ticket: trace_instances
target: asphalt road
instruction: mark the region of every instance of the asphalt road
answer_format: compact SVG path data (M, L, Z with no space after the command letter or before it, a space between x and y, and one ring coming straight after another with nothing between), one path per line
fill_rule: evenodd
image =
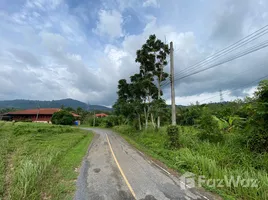
M90 147L87 155L82 164L77 182L77 189L74 200L130 200L134 199L141 200L175 200L184 199L188 200L193 199L216 199L211 194L200 190L199 189L183 187L181 180L163 169L143 154L129 145L126 141L116 134L108 130L95 128L97 129L86 129L89 130L93 130L96 134L96 135Z

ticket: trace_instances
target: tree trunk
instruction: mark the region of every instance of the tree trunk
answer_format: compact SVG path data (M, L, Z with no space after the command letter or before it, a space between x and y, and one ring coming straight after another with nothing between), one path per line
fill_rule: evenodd
M145 122L145 129L149 128L148 127L148 113L146 112L146 108L144 106L144 110Z
M156 126L154 121L154 117L152 112L151 114L151 118L152 124L155 129Z
M138 113L138 118L139 128L140 132L142 130L141 123L140 113L139 115Z
M161 84L160 86L161 80L161 76L160 79L158 81L158 101L161 97ZM158 113L157 122L157 128L160 128L160 117Z

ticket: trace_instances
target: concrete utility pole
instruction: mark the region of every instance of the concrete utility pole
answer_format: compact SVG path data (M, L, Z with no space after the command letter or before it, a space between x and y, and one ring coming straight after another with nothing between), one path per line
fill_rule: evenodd
M36 120L35 121L37 122L39 116L40 110L40 105L38 103L38 109L36 117Z
M171 99L172 115L172 125L176 125L176 110L175 97L174 80L174 55L173 42L170 42L170 73L171 89Z
M93 127L95 127L95 117L96 119L95 108L94 111L94 118Z
M224 101L222 91L220 88L220 102L222 103Z

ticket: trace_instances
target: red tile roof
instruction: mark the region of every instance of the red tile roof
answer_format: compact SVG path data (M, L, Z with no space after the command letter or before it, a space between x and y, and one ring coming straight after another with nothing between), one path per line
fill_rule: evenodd
M56 108L42 108L38 109L33 109L23 110L11 112L10 112L6 114L15 115L34 115L38 113L41 114L48 115L52 115L56 112L60 111L62 109Z
M52 115L56 112L60 111L62 109L56 108L42 108L38 109L32 109L16 111L12 112L6 113L6 115L36 115L38 113L40 115ZM75 117L80 117L80 116L74 113L70 113Z
M97 117L104 117L108 116L108 115L104 113L100 113L95 115Z
M80 117L80 115L74 113L70 113L75 117Z

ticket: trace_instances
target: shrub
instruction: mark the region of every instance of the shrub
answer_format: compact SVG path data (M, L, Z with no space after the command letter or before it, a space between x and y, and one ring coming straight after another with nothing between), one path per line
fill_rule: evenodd
M248 133L247 142L248 146L251 151L260 152L258 153L264 152L268 152L268 130L264 130L259 127L252 127L248 129L247 128Z
M51 120L53 124L62 125L72 125L74 123L75 119L73 115L67 111L63 110L60 111L55 113L54 113Z
M204 110L199 120L198 127L200 130L198 134L199 139L203 140L207 140L210 142L215 142L215 143L219 142L223 140L223 135L219 127L219 123L214 118L207 110Z
M268 118L268 80L265 80L261 81L255 93L256 102L253 103L253 115L248 119L247 123L246 132L247 144L250 149L250 150L258 152L268 152L268 123L267 125Z
M170 149L177 148L179 147L179 128L177 126L171 125L169 127L168 125L167 132L168 139L166 143L167 148L172 148Z
M121 133L122 134L128 135L132 135L136 133L135 129L131 126L127 125L123 125L119 126L115 126L113 129L117 132Z

